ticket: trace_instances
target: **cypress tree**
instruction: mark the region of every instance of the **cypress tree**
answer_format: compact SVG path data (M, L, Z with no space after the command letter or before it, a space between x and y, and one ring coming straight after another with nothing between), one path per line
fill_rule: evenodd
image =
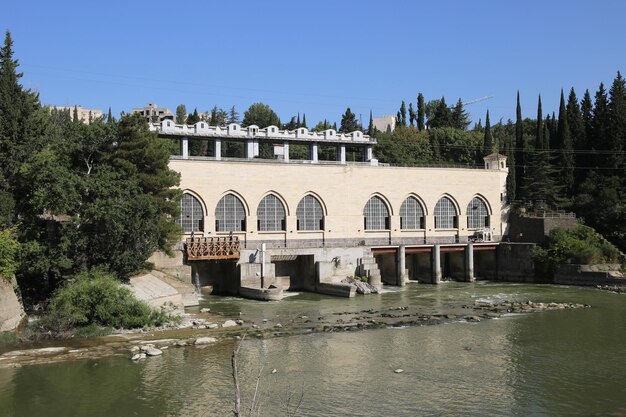
M483 151L484 155L488 155L494 151L493 137L491 131L490 120L489 115L489 111L487 110L485 126L484 132Z
M111 107L109 107L107 119L107 123L110 124L115 122L114 118L113 117Z
M406 119L407 113L406 106L404 100L403 100L401 104L400 111L400 124L402 127L406 127L407 125L407 117Z
M541 150L545 149L544 144L543 135L544 131L543 124L543 119L542 108L541 97L539 94L538 105L537 116L536 135L535 150Z
M370 110L369 124L368 129L368 135L373 136L374 134L374 127L372 110Z
M410 126L413 127L415 122L416 116L413 106L412 102L410 102L409 105L409 114Z
M306 118L306 114L304 112L303 114L302 123L302 127L307 128Z
M297 119L295 127L297 128L301 127L300 114L298 111L297 118Z
M73 123L77 124L80 123L79 117L78 114L77 106L75 104L73 111Z
M523 132L523 123L519 90L517 94L516 118L515 133L514 157L516 164L515 168L516 197L519 198L522 196L522 190L524 187L523 183L524 179L524 174L526 167L526 157ZM515 164L509 163L510 167Z
M563 91L561 90L558 124L557 134L558 136L557 140L559 148L559 156L558 163L561 171L558 173L560 181L567 196L570 197L574 186L574 158L572 140L570 132Z
M417 103L417 126L419 131L424 130L425 124L425 109L424 98L421 92L418 94Z
M593 133L593 105L589 90L586 89L580 108L583 127L582 139L578 149L588 152L581 153L579 156L580 163L578 165L582 167L592 167L595 163L595 159L593 155L593 150L590 144L591 137ZM586 178L589 173L589 169L579 169L578 171L581 178Z
M507 177L507 181L506 185L507 189L507 196L509 203L515 200L517 196L516 173L517 170L515 152L515 137L509 135L507 142L507 149L506 154L508 158L508 163L509 171Z

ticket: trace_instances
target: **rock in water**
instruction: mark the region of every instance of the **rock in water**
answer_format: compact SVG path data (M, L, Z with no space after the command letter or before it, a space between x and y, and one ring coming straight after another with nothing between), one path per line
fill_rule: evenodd
M134 361L143 360L141 359L146 359L146 354L144 353L138 353L134 355L133 355L131 359Z
M157 356L162 354L163 353L162 350L159 349L154 347L147 347L145 351L145 354L149 356Z
M222 325L223 328L232 327L237 326L237 323L235 321L231 320L226 320Z
M211 311L211 309L209 308L201 308L200 311L202 313L207 313Z
M404 371L403 369L397 368L399 369L396 369L395 368L394 373L400 374L398 373L403 373Z
M218 342L216 341L218 340L214 337L199 337L195 340L194 344L197 345L210 344Z

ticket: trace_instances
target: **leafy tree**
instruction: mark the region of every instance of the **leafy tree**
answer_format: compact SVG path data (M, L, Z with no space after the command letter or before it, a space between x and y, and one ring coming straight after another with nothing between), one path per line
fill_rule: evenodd
M416 116L416 114L413 108L413 105L411 101L409 104L409 112L410 126L413 127L415 122Z
M352 132L358 129L358 125L355 114L351 111L349 107L348 107L342 117L339 131L346 133Z
M256 125L260 128L264 128L273 125L280 126L280 120L277 114L267 105L259 102L253 104L244 112L243 125L245 126Z
M424 120L425 112L424 98L421 92L418 94L417 103L417 126L419 131L424 130L425 126Z
M14 229L0 229L0 279L7 278L11 278L17 269L18 265L18 261L17 257L19 248L19 244L16 238Z
M176 109L176 123L179 124L185 124L187 120L187 115L186 106L183 104L179 104Z

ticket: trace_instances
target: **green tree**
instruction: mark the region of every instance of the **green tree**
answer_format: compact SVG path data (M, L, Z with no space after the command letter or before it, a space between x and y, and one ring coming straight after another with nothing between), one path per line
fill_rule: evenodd
M444 96L437 103L437 105L434 111L434 115L431 117L429 117L429 127L435 128L440 127L452 127L452 113L450 109L447 105Z
M115 121L114 116L113 118L111 107L109 107L107 119L107 123L114 123Z
M577 149L589 152L580 154L580 163L577 165L584 167L592 167L595 163L595 159L593 156L593 150L590 145L590 141L593 134L593 126L594 122L593 117L593 105L589 90L587 89L582 99L580 108L583 125L583 137L584 141L580 141ZM584 170L580 170L580 175L586 177L589 171L588 168Z
M527 156L525 150L524 132L521 106L520 101L520 95L518 90L517 94L516 117L515 131L514 158L514 163L509 162L509 169L514 168L515 172L515 185L516 185L514 197L517 198L522 197L522 191L524 187L524 180Z
M494 150L494 142L491 130L489 114L489 111L487 110L485 126L484 130L483 149L483 154L486 155L491 154Z
M407 111L406 106L404 100L403 100L401 104L400 111L400 124L402 127L406 127L407 125Z
M375 126L374 126L372 110L370 110L370 114L368 128L368 135L373 136L375 133Z
M17 257L19 249L19 244L16 238L14 229L0 229L0 280L4 278L11 278L17 269L18 265L18 261Z
M412 102L410 102L409 105L409 114L410 126L413 127L415 123L416 115L415 111L414 110Z
M351 111L349 107L348 107L342 117L339 131L346 133L352 132L358 129L358 125L355 114Z
M626 149L626 83L620 72L618 71L609 91L609 96L610 100L608 105L609 119L608 137L609 141L608 146L611 151L608 162L608 166L614 169L622 169L626 168L624 153Z
M459 98L452 112L451 117L451 124L454 128L462 130L466 130L470 123L469 117L466 111L463 106L462 100Z
M257 125L260 128L264 128L273 125L280 126L280 120L277 114L267 105L259 102L251 105L244 113L243 126Z
M185 124L187 120L187 115L186 106L183 104L179 104L176 109L176 123L179 124Z
M306 119L306 115L304 112L303 115L301 126L308 129Z
M595 95L595 102L593 116L593 126L590 144L594 149L604 151L610 150L608 134L610 119L609 121L608 97L603 83L600 83L599 88ZM596 155L596 166L606 163L606 158L602 158Z
M571 197L574 185L574 161L573 146L569 126L563 90L561 90L557 133L558 137L559 154L558 163L560 168L558 174L559 181L562 185L564 191L568 197Z
M240 116L238 112L236 110L235 106L233 105L229 111L228 114L227 124L235 123L239 124L240 122Z
M424 130L425 126L425 119L424 121L425 111L424 98L421 92L418 94L417 103L417 126L419 131Z
M186 123L190 125L193 125L199 122L200 121L200 117L198 113L197 108L195 108L193 113L189 114L186 118Z

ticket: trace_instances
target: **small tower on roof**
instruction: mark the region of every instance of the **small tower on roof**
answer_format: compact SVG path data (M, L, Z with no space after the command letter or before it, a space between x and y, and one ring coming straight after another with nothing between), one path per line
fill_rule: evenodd
M504 155L495 152L488 155L483 158L485 163L485 169L496 170L508 171L508 168L506 164L507 157Z

